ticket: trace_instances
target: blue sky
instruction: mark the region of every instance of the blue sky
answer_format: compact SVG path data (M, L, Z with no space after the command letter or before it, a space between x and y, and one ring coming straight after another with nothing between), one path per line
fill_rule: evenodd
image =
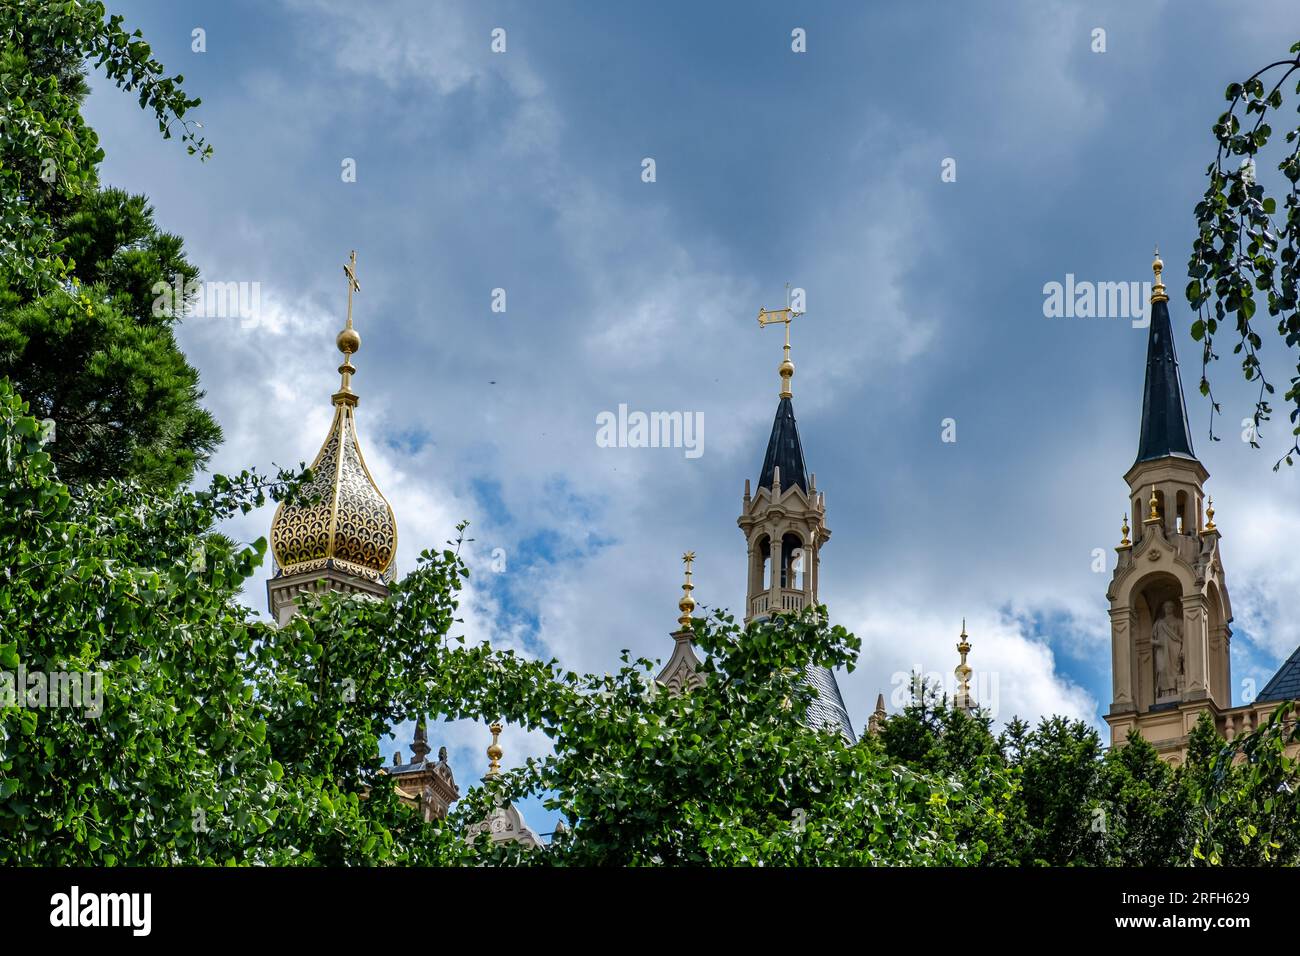
M968 620L974 667L996 677L998 719L1061 712L1101 726L1111 684L1105 574L1091 570L1096 547L1112 559L1137 442L1146 333L1124 318L1045 318L1043 284L1057 280L1149 281L1152 245L1164 253L1185 384L1200 372L1181 288L1224 86L1282 55L1300 35L1300 17L1286 3L1169 3L623 4L288 1L209 4L112 3L204 103L197 113L216 155L203 165L157 137L131 97L98 82L86 109L107 150L104 180L149 195L164 228L181 234L204 279L260 283L258 320L191 318L180 334L227 435L216 470L310 461L327 429L344 305L341 263L358 250L359 428L368 463L399 516L401 569L467 517L474 525L466 632L590 671L612 670L623 647L653 658L670 653L683 550L695 550L699 601L741 609L745 545L736 524L744 479L756 479L776 402L781 335L754 323L757 308L783 305L785 283L807 290L807 313L794 327L794 399L806 455L825 495L833 538L822 551L822 600L865 644L857 670L839 678L855 726L914 668L951 675L962 617ZM1263 681L1300 640L1297 475L1269 469L1286 444L1279 425L1265 431L1261 453L1236 440L1253 398L1228 359L1214 370L1224 441L1209 443L1207 403L1188 393L1196 449L1209 470L1234 612L1234 694ZM703 413L706 451L596 447L596 415L619 407ZM486 769L484 728L458 724L438 728L463 784ZM544 740L508 731L506 764L544 750ZM233 524L245 540L267 533L269 508ZM1286 356L1270 342L1265 367L1285 382ZM492 29L506 30L506 53L490 52ZM791 52L792 29L806 30L807 53ZM943 419L956 419L957 442L940 441ZM206 31L206 53L191 51L193 29ZM506 289L506 312L491 311L495 288ZM656 182L641 181L644 158L655 159ZM492 549L504 549L506 571L491 571ZM956 160L956 181L941 181L943 160ZM1092 52L1094 29L1106 30L1106 52ZM261 580L246 598L264 607Z

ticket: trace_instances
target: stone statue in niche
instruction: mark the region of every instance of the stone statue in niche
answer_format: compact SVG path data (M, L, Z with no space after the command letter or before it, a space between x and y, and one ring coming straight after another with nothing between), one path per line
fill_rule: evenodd
M1162 605L1161 614L1154 623L1152 633L1155 685L1155 697L1157 701L1176 697L1180 694L1183 684L1184 658L1183 652L1184 632L1182 617L1174 601L1167 600Z

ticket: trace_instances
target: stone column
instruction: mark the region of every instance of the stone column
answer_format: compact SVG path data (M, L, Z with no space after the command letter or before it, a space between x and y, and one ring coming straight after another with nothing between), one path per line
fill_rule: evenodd
M1110 709L1111 713L1134 711L1137 707L1137 696L1133 681L1133 669L1135 632L1137 617L1135 611L1129 607L1111 608L1110 613L1112 625L1112 655L1113 699Z
M758 579L761 574L760 554L754 546L752 537L747 552L748 567L747 580L747 600L752 598L758 590Z
M771 555L772 577L771 586L768 593L768 614L772 613L774 604L778 610L780 606L780 596L783 585L783 577L785 573L782 535L778 529L772 533Z
M1182 609L1184 637L1183 649L1185 664L1185 684L1182 700L1204 699L1210 696L1208 680L1208 616L1205 596L1199 592L1182 597Z

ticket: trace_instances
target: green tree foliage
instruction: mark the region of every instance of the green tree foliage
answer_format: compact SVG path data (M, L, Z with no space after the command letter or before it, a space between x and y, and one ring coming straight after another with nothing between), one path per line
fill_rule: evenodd
M1217 733L1207 716L1203 715L1189 740L1188 769L1198 801L1194 834L1196 859L1213 864L1245 866L1262 864L1300 866L1300 800L1296 799L1300 782L1300 764L1285 751L1299 740L1294 704L1281 705L1257 731L1226 742Z
M0 273L42 292L48 291L67 271L69 251L56 225L69 207L97 185L96 168L103 155L97 136L81 115L81 103L87 91L83 69L90 62L120 89L136 95L141 108L152 112L165 139L178 129L189 153L206 157L211 151L186 115L200 103L184 94L181 76L168 77L138 30L127 34L121 16L108 16L103 3L86 0L6 0L0 9Z
M119 17L108 18L101 3L18 0L0 6L0 376L8 377L39 417L53 420L57 439L49 448L65 482L74 487L111 478L131 478L168 489L189 480L220 441L220 429L202 406L197 374L176 345L174 299L158 294L162 283L188 291L199 273L184 257L180 238L160 231L144 198L98 187L97 167L103 156L96 136L81 116L88 62L154 112L164 137L178 124L191 151L207 150L183 115L198 103L181 93L180 78L168 79L139 33L125 34Z
M856 640L818 614L741 628L725 617L696 622L697 640L710 654L708 690L674 697L650 681L651 661L626 661L612 674L584 675L454 638L457 588L467 572L455 546L430 554L381 601L326 594L280 630L259 622L235 598L265 553L265 541L236 547L211 532L223 516L299 490L293 476L214 478L208 491L159 494L110 480L72 496L55 475L45 432L6 384L0 381L0 545L7 558L0 579L0 671L103 672L102 714L72 707L0 706L0 864L325 864L523 862L534 864L968 864L980 861L986 848L960 835L985 829L1011 790L1008 777L992 767L971 767L962 781L899 766L873 747L846 747L836 735L802 726L811 692L799 679L809 661L843 666L856 650ZM443 825L430 825L399 804L380 760L379 743L395 723L426 712L452 718L500 719L547 734L556 753L471 790ZM572 824L569 837L543 853L465 843L465 825L484 819L494 800L540 794Z
M1031 824L1020 843L1020 862L1027 864L1098 864L1104 861L1104 840L1097 824L1098 799L1101 745L1095 730L1081 722L1059 717L1045 718L1032 730L1014 721L1001 740L1010 766L1019 770L1025 819Z
M1183 864L1191 859L1191 815L1196 791L1167 763L1159 759L1156 749L1135 730L1130 732L1124 746L1111 748L1106 752L1100 771L1099 798L1105 815L1099 818L1104 825L1105 863L1112 866L1157 866Z
M1213 413L1221 410L1213 398L1207 372L1210 362L1218 358L1213 345L1221 325L1228 321L1235 337L1233 353L1240 356L1245 379L1260 384L1253 417L1255 429L1270 418L1275 387L1264 374L1259 354L1264 342L1255 319L1258 291L1286 348L1300 350L1300 166L1300 127L1289 125L1276 167L1282 175L1282 188L1271 195L1260 178L1257 160L1274 134L1267 118L1283 109L1283 87L1300 69L1300 42L1291 47L1292 57L1267 65L1242 82L1230 84L1224 93L1229 105L1211 129L1219 147L1207 171L1209 181L1203 198L1195 209L1198 233L1189 262L1188 302L1200 313L1192 329L1193 338L1202 342L1201 392L1211 398ZM1284 460L1290 466L1300 449L1300 362L1297 355L1296 374L1283 398L1291 406L1292 446L1273 466L1276 471ZM1283 196L1284 213L1278 214L1278 192Z
M39 417L54 421L56 439L48 449L65 483L77 487L111 478L134 478L155 487L172 488L188 480L206 462L222 436L218 424L202 406L198 374L178 348L173 328L178 319L169 295L159 295L159 288L186 287L197 278L197 269L185 259L181 238L160 231L144 198L109 189L86 192L60 223L72 261L73 292L60 288L27 301L18 289L0 284L0 376L8 377Z
M1208 714L1203 715L1190 736L1186 764L1178 770L1161 760L1155 748L1134 731L1123 746L1103 750L1096 732L1084 723L1057 717L1045 718L1035 727L1015 718L995 738L986 714L967 715L952 709L934 687L916 685L911 703L887 721L874 745L905 766L948 776L960 785L973 761L1010 772L1014 788L995 816L975 821L983 828L976 837L988 848L980 862L986 865L1104 865L1108 866L1255 865L1293 865L1299 860L1300 769L1285 749L1297 740L1288 707L1281 708L1268 725L1229 744L1218 735Z
M382 602L331 593L309 601L283 629L258 621L236 598L266 553L265 540L238 546L214 531L225 516L303 491L297 475L214 477L206 490L161 493L110 479L71 495L52 465L49 432L0 379L0 865L228 864L825 865L1150 865L1296 863L1300 858L1294 721L1286 707L1258 732L1222 742L1207 719L1192 734L1186 768L1173 771L1138 736L1103 754L1096 733L1081 723L1049 717L1033 728L1017 720L995 738L987 716L958 713L927 692L857 746L802 725L813 691L800 680L809 662L844 667L858 648L854 637L826 622L824 610L741 627L724 615L694 622L696 641L706 653L706 688L675 697L651 681L652 662L626 659L612 674L584 675L456 638L458 588L468 572L455 543L421 562ZM425 714L506 722L547 735L555 753L471 788L446 821L430 825L401 804L380 760L379 744L396 723ZM499 801L538 795L570 825L568 837L538 852L463 837ZM29 675L98 674L102 696L59 701L16 683L19 667Z

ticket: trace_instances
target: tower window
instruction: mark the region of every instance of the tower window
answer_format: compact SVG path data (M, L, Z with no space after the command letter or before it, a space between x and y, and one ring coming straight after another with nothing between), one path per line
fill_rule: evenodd
M801 539L793 534L786 534L782 540L782 588L803 590L805 577L808 572L807 564L809 559L804 551Z

